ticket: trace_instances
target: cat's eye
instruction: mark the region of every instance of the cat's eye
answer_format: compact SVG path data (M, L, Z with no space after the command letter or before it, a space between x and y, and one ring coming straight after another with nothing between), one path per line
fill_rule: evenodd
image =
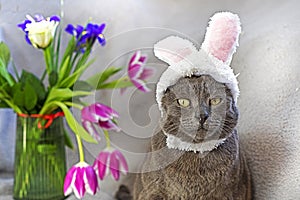
M214 105L213 106L220 104L220 103L222 99L220 98L213 98L211 99L210 100L210 105Z
M178 99L177 102L180 106L184 107L188 107L190 105L190 101L187 99Z

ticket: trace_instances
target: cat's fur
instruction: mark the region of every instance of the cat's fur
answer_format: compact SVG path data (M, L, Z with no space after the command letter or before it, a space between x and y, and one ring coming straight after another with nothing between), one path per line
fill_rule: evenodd
M168 200L193 200L197 199L210 200L251 200L251 183L250 174L243 154L239 147L238 135L235 127L238 120L238 111L230 91L225 84L219 83L206 74L198 77L192 77L182 78L174 85L169 87L162 99L163 112L163 116L161 120L161 130L152 137L149 153L142 168L144 172L137 176L134 186L133 200L153 200L157 199ZM201 144L211 140L226 138L226 140L216 148L210 151L202 153L191 151L183 151L172 148L168 148L166 142L167 134L173 135L183 141L196 144L201 148ZM179 106L177 100L181 98L189 99L191 104L187 109ZM222 99L221 103L215 106L210 105L209 99L217 97Z

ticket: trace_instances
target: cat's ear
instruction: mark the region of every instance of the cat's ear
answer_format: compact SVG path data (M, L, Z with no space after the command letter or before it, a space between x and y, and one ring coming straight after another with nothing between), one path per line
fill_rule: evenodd
M240 20L238 16L234 14L227 12L220 12L211 17L211 21L209 23L203 44L202 43L201 49L202 49L219 60L228 65L231 64L232 56L235 52L238 45L238 40L241 29Z
M193 43L188 40L181 38L177 36L170 36L160 41L154 45L154 53L156 57L170 65L175 64L186 58L193 53L197 52L198 51L194 45L193 44Z

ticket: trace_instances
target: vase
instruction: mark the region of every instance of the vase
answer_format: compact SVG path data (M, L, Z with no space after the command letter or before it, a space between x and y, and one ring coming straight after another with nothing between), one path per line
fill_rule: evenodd
M63 117L59 117L53 120L50 126L46 128L41 126L42 121L46 121L39 118L26 116L26 117L17 116L16 138L15 153L14 176L13 199L40 200L47 200L49 199L54 200L64 199L63 188L64 179L66 172L66 166L65 145L64 136Z

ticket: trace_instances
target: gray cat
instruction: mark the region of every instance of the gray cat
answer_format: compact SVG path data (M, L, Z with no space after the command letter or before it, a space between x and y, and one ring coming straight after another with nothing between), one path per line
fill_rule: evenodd
M133 196L131 196L127 188L122 186L117 194L117 199L152 200L177 200L181 199L193 200L197 199L206 200L248 200L252 199L251 190L251 179L246 160L240 147L236 127L238 120L237 100L239 91L237 79L230 66L233 54L236 50L241 29L239 16L228 12L221 12L215 14L211 19L202 45L199 50L188 40L175 36L171 36L157 43L154 47L155 56L170 65L162 75L157 85L156 96L158 107L161 112L160 129L151 139L150 149L142 168L142 173L138 174L133 189Z
M237 132L235 128L238 120L238 112L230 91L225 85L217 82L211 76L199 76L201 77L182 78L174 85L169 87L162 99L162 106L166 114L161 121L161 126L162 130L152 138L150 152L160 152L154 155L150 154L143 166L143 169L150 172L139 174L134 185L134 190L133 199L139 200L162 199L166 200L187 199L220 199L246 200L251 199L251 183L250 174L243 155L239 147ZM173 135L182 141L200 146L211 141L224 141L218 147L208 152L197 153L189 151L183 153L179 150L166 148L166 134ZM150 171L150 168L159 168L159 166L171 157L176 157L177 159L165 167L156 171Z

